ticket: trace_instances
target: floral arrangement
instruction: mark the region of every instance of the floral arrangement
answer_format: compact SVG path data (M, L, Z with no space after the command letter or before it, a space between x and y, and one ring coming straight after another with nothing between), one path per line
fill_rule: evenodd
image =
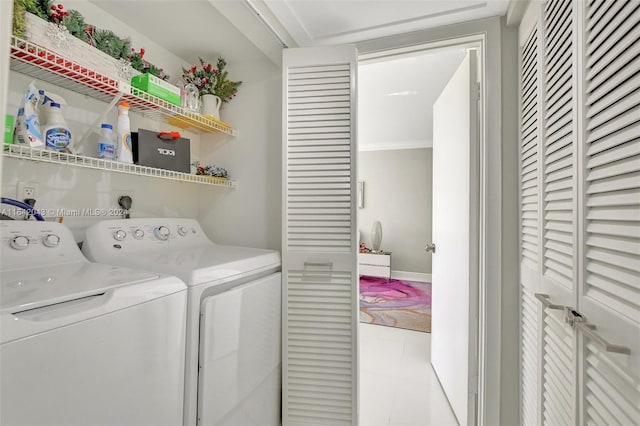
M166 81L170 77L164 73L163 69L152 64L143 58L145 52L143 48L137 51L131 47L131 41L127 38L121 38L110 30L100 29L86 23L82 14L75 10L65 10L63 4L53 4L53 0L14 0L13 19L13 34L23 38L26 34L26 21L23 13L29 12L48 22L55 24L66 30L72 35L116 59L121 59L131 63L131 67L141 72L148 72Z
M203 175L216 177L228 179L229 175L227 170L221 167L213 165L201 166L200 161L196 161L191 164L196 168L196 175Z
M222 57L219 57L215 67L201 58L199 58L200 66L195 65L188 69L183 68L183 80L187 83L191 83L195 85L199 92L200 96L211 94L219 97L223 103L228 102L236 96L239 86L243 83L240 81L232 81L228 79L228 71L225 70L227 63Z

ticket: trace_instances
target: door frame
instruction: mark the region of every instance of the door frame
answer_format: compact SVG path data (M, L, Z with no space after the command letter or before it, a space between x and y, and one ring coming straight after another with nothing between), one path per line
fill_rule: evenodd
M476 417L478 425L499 424L519 419L519 410L502 401L505 393L517 394L519 389L517 377L502 376L502 334L503 322L515 321L517 317L517 308L512 318L502 318L502 276L517 277L517 265L503 264L503 250L517 250L517 243L503 244L502 202L502 130L501 51L500 18L491 18L484 20L358 43L359 62L380 60L388 57L453 47L475 47L478 51L480 90L478 148L479 183L477 187L478 213L477 240L479 293L477 346L478 372L477 383L471 383L477 390L477 404ZM513 352L508 354L517 362L517 348L506 347ZM517 339L511 343L517 347Z

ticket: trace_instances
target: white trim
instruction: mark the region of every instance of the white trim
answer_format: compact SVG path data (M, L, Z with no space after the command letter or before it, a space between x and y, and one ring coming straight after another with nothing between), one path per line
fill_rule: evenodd
M518 25L521 21L526 9L527 9L530 0L510 0L508 6L506 14L506 22L507 26L514 26Z
M432 140L409 140L407 141L398 141L387 143L383 143L361 144L359 142L358 150L362 152L365 151L383 151L396 150L417 149L432 148Z
M401 271L391 270L391 278L394 279L412 281L422 282L426 282L431 283L432 281L432 275L429 273L421 273L415 272Z

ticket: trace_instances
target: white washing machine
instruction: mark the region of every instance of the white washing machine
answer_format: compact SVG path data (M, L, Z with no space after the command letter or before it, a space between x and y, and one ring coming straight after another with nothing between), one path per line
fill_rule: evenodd
M175 277L127 268L91 263L82 255L69 229L59 223L27 221L1 221L1 227L0 297L0 425L154 425L174 425L182 423L184 355L187 291L184 283Z
M185 425L276 426L280 424L280 376L281 292L281 256L275 251L220 245L211 242L196 220L159 218L102 221L88 228L82 250L90 260L139 268L178 276L188 285L187 339L185 379Z

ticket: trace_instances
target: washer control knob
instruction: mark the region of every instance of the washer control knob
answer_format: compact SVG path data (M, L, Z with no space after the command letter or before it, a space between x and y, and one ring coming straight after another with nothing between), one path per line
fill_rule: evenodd
M50 248L58 246L60 242L60 238L58 235L52 234L48 234L42 238L43 245Z
M119 241L123 241L126 237L126 233L124 230L120 229L115 231L114 230L113 236L115 240Z
M142 239L144 235L144 231L141 230L141 229L137 229L133 231L133 237L136 239Z
M15 249L19 250L23 250L28 248L29 243L29 239L25 236L17 236L10 240L10 246Z
M179 226L178 229L178 233L180 236L184 236L186 235L188 231L186 227L182 226Z
M168 240L168 239L170 235L170 229L165 226L160 226L154 229L154 235L160 240L164 241Z

